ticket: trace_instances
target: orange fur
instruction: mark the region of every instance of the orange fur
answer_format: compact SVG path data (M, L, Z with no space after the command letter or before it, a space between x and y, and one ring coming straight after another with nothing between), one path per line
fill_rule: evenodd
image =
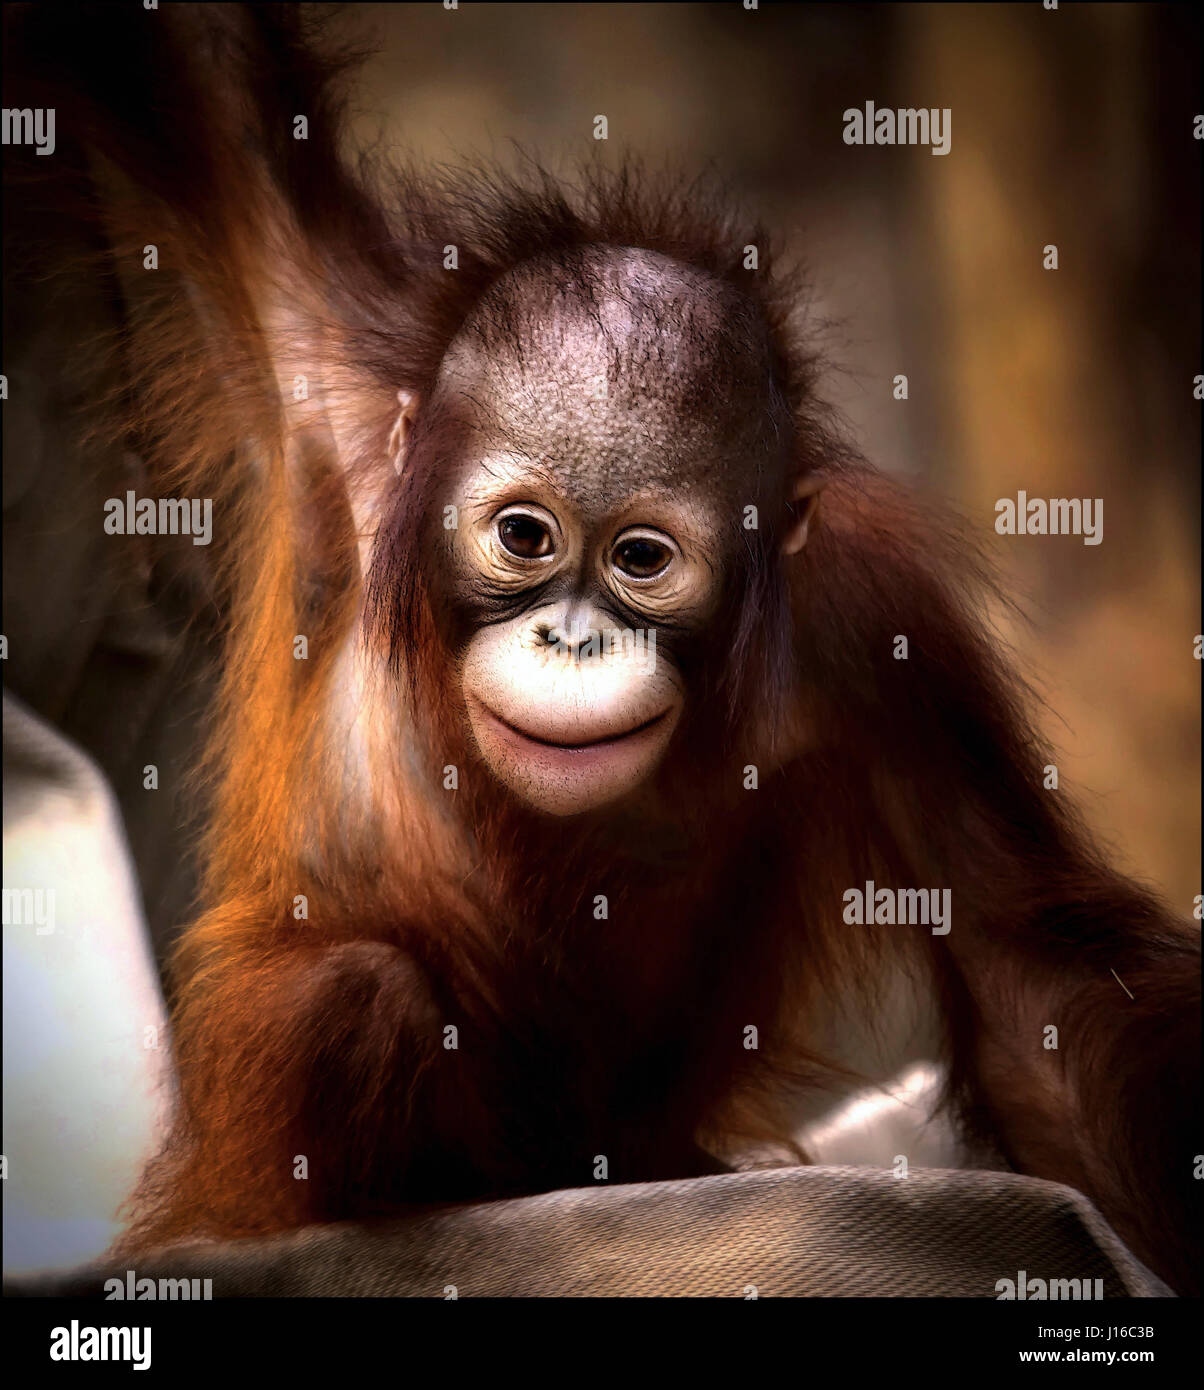
M110 348L124 383L96 419L146 455L163 492L215 497L215 562L229 621L210 763L215 799L205 850L205 914L185 933L174 972L178 1107L172 1138L141 1184L127 1249L199 1235L232 1236L446 1200L588 1182L598 1152L618 1182L689 1172L751 1140L788 1143L791 1098L838 1073L817 1054L814 1024L826 997L871 997L880 961L930 982L945 1010L952 1097L970 1128L992 1136L1019 1169L1081 1185L1149 1262L1185 1288L1192 1284L1192 1157L1199 1014L1198 950L1149 895L1109 871L1073 816L1041 791L1042 749L978 609L983 568L954 528L854 458L815 399L816 360L791 316L801 287L765 254L766 238L693 186L594 172L568 192L545 175L351 173L339 156L332 72L285 17L217 8L162 17L155 48L83 12L66 51L35 11L16 20L26 103L52 98L88 136L76 168L129 296L127 337ZM634 835L597 816L555 825L517 810L479 777L452 798L439 793L438 769L473 760L433 616L437 581L420 535L432 474L395 479L388 445L399 388L426 395L448 342L482 291L508 266L597 243L662 250L740 288L767 325L798 472L827 479L810 542L788 571L767 549L753 554L725 634L732 653L699 692L653 802ZM952 887L959 920L947 941L844 925L841 893L865 881ZM142 281L132 272L148 239L160 244L163 274ZM763 769L760 791L744 794L734 770L749 760ZM762 271L749 278L737 254L750 241L762 248ZM78 188L33 182L29 196L77 198ZM288 139L293 112L310 114L311 141ZM1041 1028L1059 1025L1065 1050L1043 1052ZM442 272L441 250L458 245L461 271ZM596 924L589 903L607 893L611 920ZM898 632L909 635L911 660L891 659ZM759 1051L741 1046L748 1023L760 1029ZM292 399L296 375L309 378L309 401ZM159 112L158 137L138 116Z

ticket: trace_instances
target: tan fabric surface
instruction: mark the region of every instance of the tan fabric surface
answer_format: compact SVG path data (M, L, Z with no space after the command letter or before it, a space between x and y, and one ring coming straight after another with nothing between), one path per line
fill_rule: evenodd
M815 1167L767 1170L637 1186L561 1191L529 1198L426 1212L380 1223L310 1228L274 1239L170 1248L137 1263L138 1277L212 1278L214 1296L444 1296L451 1285L461 1296L748 1296L752 1285L758 1296L924 1296L997 1297L995 1282L1004 1278L1103 1279L1105 1297L1166 1296L1170 1291L1132 1257L1084 1196L1058 1185L1005 1173L921 1170L902 1180L880 1169ZM95 1266L62 1279L24 1282L10 1293L100 1294L104 1277L125 1271Z

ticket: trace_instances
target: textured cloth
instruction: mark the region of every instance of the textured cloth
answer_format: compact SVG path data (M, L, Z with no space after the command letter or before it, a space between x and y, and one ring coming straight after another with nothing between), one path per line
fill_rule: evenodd
M522 1199L420 1212L400 1220L313 1227L276 1238L168 1248L136 1261L137 1277L212 1279L212 1296L450 1296L449 1285L462 1297L501 1296L925 1296L996 1297L998 1279L1103 1279L1104 1296L1166 1296L1170 1291L1131 1255L1085 1197L1065 1186L998 1172L916 1170L903 1180L882 1169L813 1167L765 1170L654 1184L560 1191ZM128 1261L117 1267L92 1266L73 1275L11 1285L8 1293L96 1295L105 1277L124 1276Z

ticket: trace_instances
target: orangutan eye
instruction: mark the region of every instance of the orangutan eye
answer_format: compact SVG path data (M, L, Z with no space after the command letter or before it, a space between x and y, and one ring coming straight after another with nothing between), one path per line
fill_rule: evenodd
M667 566L673 554L667 545L651 537L640 536L622 540L615 546L612 556L613 565L627 577L637 579L651 578L662 572Z
M535 559L550 556L554 548L553 539L550 529L541 521L528 513L516 512L504 515L497 523L497 534L502 547L510 554L521 559Z

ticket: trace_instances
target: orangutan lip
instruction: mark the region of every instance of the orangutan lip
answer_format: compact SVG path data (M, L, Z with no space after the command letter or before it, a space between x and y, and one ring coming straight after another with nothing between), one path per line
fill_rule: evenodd
M665 710L641 724L619 734L607 736L587 743L577 744L564 744L541 738L522 730L503 718L477 698L477 702L485 713L498 724L512 734L530 743L565 752L584 751L614 745L634 737L648 730L665 718L670 710Z

